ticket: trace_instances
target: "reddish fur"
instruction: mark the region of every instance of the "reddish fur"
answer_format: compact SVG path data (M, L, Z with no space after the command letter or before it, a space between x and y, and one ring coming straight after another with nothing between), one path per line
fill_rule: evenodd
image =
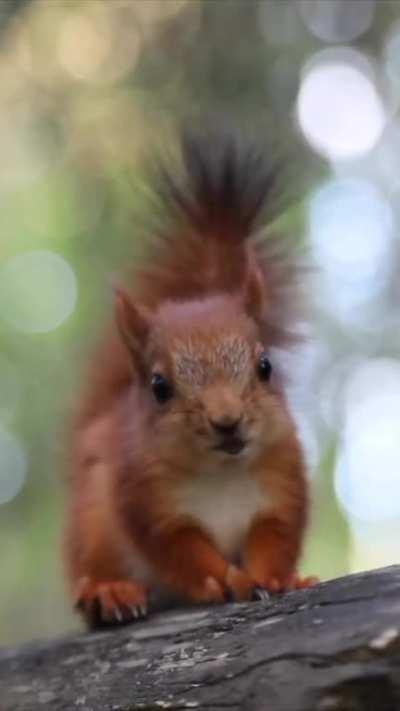
M307 514L307 489L302 454L278 378L267 385L257 382L256 365L259 350L279 343L286 329L281 298L290 270L267 258L249 241L247 233L230 240L229 235L210 233L203 225L200 239L197 229L178 230L162 244L157 259L153 251L149 264L137 273L129 299L124 291L117 291L117 328L113 326L95 355L74 433L70 495L65 540L65 560L71 595L89 622L94 621L95 606L101 621L128 619L128 609L145 606L149 589L158 584L194 602L222 601L229 590L237 600L250 599L255 584L272 591L311 584L295 575ZM242 548L242 563L225 558L212 534L196 517L180 509L177 503L186 483L211 472L223 477L237 466L265 495L265 502L249 525ZM217 458L211 446L214 436L209 420L242 419L244 431L254 445L248 464L236 464L233 458ZM179 397L161 409L150 393L150 367L176 381ZM138 572L139 559L146 564L151 574ZM200 357L193 367L192 352ZM282 313L282 322L276 322L276 313Z
M244 555L245 567L260 586L268 590L284 589L290 586L300 552L307 508L306 487L301 453L297 441L293 438L285 442L285 446L275 446L268 456L273 460L272 483L271 479L271 466L270 462L261 463L259 475L269 487L274 486L278 503L276 510L259 516L254 522L249 532Z

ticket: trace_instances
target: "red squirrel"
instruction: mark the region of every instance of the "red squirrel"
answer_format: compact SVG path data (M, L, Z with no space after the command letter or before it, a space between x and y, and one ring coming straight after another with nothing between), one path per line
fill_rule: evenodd
M295 276L289 258L279 258L279 238L257 239L264 209L273 213L277 182L276 173L253 146L244 146L230 136L196 137L186 135L182 141L182 172L164 171L160 193L165 210L145 260L135 268L129 289L115 288L115 321L93 359L73 433L70 490L65 535L65 563L72 599L90 625L125 622L147 615L149 596L158 591L168 591L189 602L204 603L261 598L269 593L311 585L315 579L301 579L296 572L308 511L308 488L302 449L285 397L282 379L271 364L271 350L286 340L296 299L289 302Z

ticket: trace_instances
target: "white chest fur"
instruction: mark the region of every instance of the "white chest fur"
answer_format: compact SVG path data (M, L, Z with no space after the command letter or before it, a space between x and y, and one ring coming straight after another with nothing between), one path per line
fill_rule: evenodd
M242 548L243 542L250 525L256 514L269 509L269 502L266 493L261 489L260 485L243 470L220 472L207 472L181 485L178 494L178 508L180 513L190 515L196 518L213 537L220 551L230 560L234 560Z

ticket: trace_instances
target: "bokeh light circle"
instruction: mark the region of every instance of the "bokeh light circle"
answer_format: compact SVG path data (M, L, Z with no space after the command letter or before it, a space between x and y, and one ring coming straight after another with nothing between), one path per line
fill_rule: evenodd
M298 7L302 18L310 32L320 39L326 42L344 43L352 41L364 33L370 28L374 18L375 6L375 0L335 0L331 2L324 0L300 0Z
M54 252L38 250L19 254L5 262L0 271L0 294L2 302L2 316L11 326L25 333L45 333L58 327L69 317L75 307L77 299L77 284L74 272L64 258Z
M400 421L380 419L373 430L369 430L356 438L344 448L338 460L335 476L335 490L340 502L349 515L362 521L369 522L377 522L398 517L400 513L400 487L399 483L400 457L399 445L400 439Z
M0 504L5 504L11 501L19 492L23 486L26 478L27 470L27 458L21 445L16 438L10 435L7 431L0 429Z
M371 77L365 69L368 64L363 56L353 51L337 49L316 54L304 70L297 101L297 118L301 129L309 144L318 152L332 160L349 159L363 154L372 149L379 139L384 129L386 118L384 106Z
M393 420L399 419L398 414L400 410L400 362L389 358L363 360L347 379L344 395L344 403L346 423L346 434L347 438L356 437L367 429L374 426L377 415L381 415L384 419ZM399 454L400 452L400 438L399 440Z
M65 19L61 29L58 46L58 56L61 66L75 79L88 82L108 83L118 80L133 69L139 56L140 46L140 39L139 34L135 26L131 27L129 33L121 31L118 38L115 33L112 10L106 4L97 6L97 12L73 12Z
M400 515L400 363L396 361L383 358L367 361L358 367L348 381L345 394L345 421L340 454L338 458L335 474L335 490L340 503L349 515L361 521L373 523L389 520Z
M365 180L349 178L329 181L314 193L308 206L309 233L313 249L313 255L319 266L327 270L334 271L336 276L340 273L356 279L374 277L385 258L392 241L394 219L391 206L375 185Z
M362 320L359 307L380 295L386 284L392 267L393 255L394 215L390 204L378 188L370 181L354 178L344 178L328 181L311 196L308 205L308 228L313 258L319 270L317 277L317 287L320 291L320 305L332 312L339 321L357 321L360 327Z

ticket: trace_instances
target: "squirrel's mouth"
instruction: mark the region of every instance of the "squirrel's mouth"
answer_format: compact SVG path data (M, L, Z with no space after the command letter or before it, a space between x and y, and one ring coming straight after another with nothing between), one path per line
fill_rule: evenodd
M229 437L220 442L214 449L233 455L237 455L245 448L246 442L238 437Z

